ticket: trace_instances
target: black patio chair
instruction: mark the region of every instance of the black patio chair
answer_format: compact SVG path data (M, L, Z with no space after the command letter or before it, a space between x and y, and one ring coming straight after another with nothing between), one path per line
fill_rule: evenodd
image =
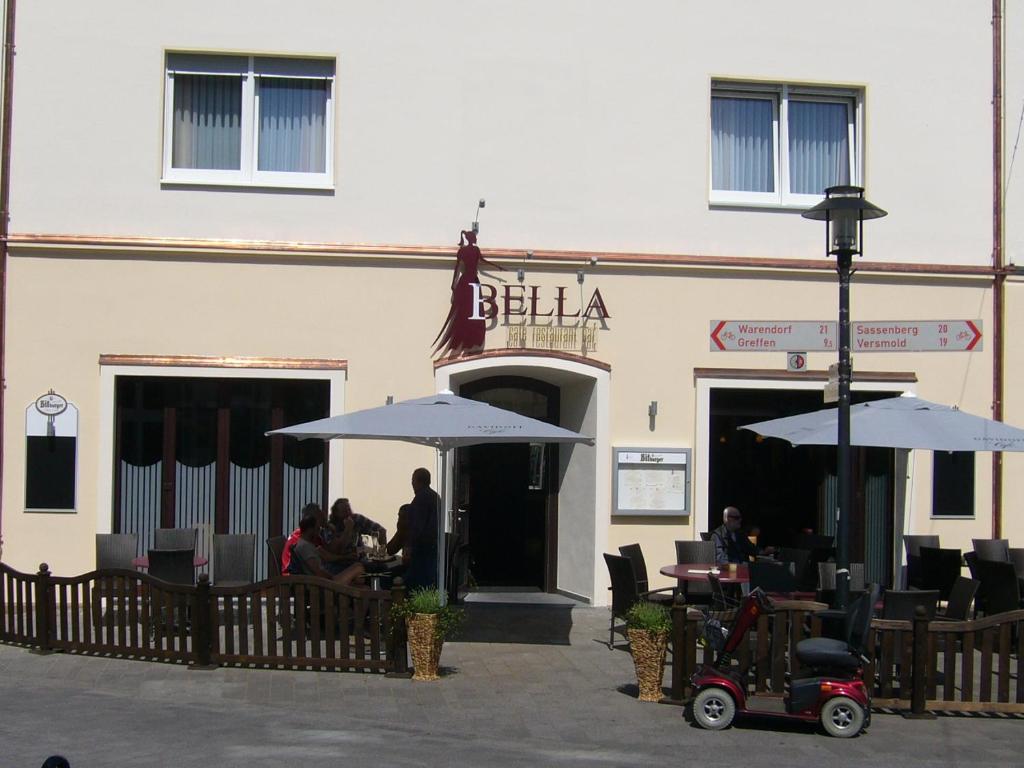
M972 539L974 550L980 560L1003 562L1009 562L1009 543L1007 539Z
M154 549L148 549L149 576L171 584L193 586L195 582L194 549ZM179 618L183 620L186 626L190 624L190 616L187 595L176 593L174 601L175 606L172 619L169 623L158 606L153 606L156 613L149 632L154 636L159 626L176 632Z
M975 571L980 579L980 584L977 594L978 608L987 616L1014 610L1023 607L1021 603L1021 591L1016 572L1012 563L978 559L976 563Z
M924 584L921 577L920 554L920 548L924 546L936 548L940 548L939 535L904 535L903 539L907 558L907 586L923 590Z
M255 561L255 534L216 534L213 540L213 585L225 587L250 585L253 581Z
M882 619L889 620L912 621L916 614L916 608L920 606L924 607L926 616L931 621L936 613L939 596L938 590L887 590L884 595Z
M939 590L941 600L949 600L952 587L961 574L962 552L958 549L946 549L921 546L920 551L920 579L923 589L930 590Z
M654 590L649 589L649 579L644 556L640 544L637 543L618 547L620 555L629 558L633 566L637 592L649 601L670 607L674 599L676 588L661 588Z
M811 571L811 562L812 550L789 547L784 547L775 555L778 560L792 564L797 586L797 590L811 592L815 591L818 579L818 575L816 566Z
M797 591L799 586L793 563L787 562L756 561L749 564L750 589L760 588L768 594L776 594L787 595Z
M191 586L195 584L195 568L194 563L195 549L159 549L153 548L148 551L149 575L155 578L172 584L187 585Z
M611 613L608 646L610 650L614 648L614 637L616 630L626 638L625 618L628 611L640 598L636 588L636 579L631 560L627 557L604 553L604 557L609 574L612 597L610 609ZM616 619L621 619L623 623L616 626Z
M96 570L119 569L134 570L132 560L137 556L138 534L95 534L96 548ZM100 605L109 605L114 595L109 588L110 582L102 579L97 586L100 593ZM96 615L95 620L101 622L105 620L106 613L102 611Z
M287 539L285 536L275 536L267 538L266 542L270 559L270 568L267 575L271 577L281 575L282 571L282 560L284 549Z
M1024 548L1009 548L1008 551L1009 560L1014 566L1017 572L1019 578L1024 578Z
M831 605L835 602L836 579L836 564L832 562L822 562L817 564L818 574L818 584L816 598L819 602L823 602ZM850 563L850 571L849 588L851 597L862 593L866 588L864 563Z
M942 621L964 621L968 620L972 603L980 585L979 581L958 575L951 589L945 610L936 614L935 619Z
M697 563L702 564L713 564L715 560L715 546L713 541L694 541L676 540L675 544L677 564ZM707 605L711 603L711 596L710 587L707 583L678 580L677 587L685 596L687 603L693 603Z

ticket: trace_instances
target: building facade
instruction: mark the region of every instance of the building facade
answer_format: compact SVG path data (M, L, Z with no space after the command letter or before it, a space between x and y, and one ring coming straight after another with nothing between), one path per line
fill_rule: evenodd
M479 447L458 452L451 479L478 583L558 590L602 605L608 580L600 554L639 540L652 570L675 559L673 543L719 525L722 506L735 503L768 542L834 527L834 450L774 445L736 427L820 407L834 348L837 284L820 225L799 216L832 184L858 184L890 216L867 225L853 291L855 395L862 399L907 392L989 416L1000 365L1005 420L1024 425L1024 404L1015 394L1024 370L1014 331L1024 320L1019 274L1012 267L999 290L992 251L999 240L1007 264L1024 259L1023 194L1010 162L1016 113L1024 100L1016 4L1004 3L1005 52L994 56L992 7L975 3L763 4L560 2L300 3L283 16L271 3L227 4L184 0L170 16L124 0L22 4L17 15L7 272L2 529L11 565L73 574L92 568L94 533L136 531L144 548L154 527L196 525L206 532L288 533L303 503L348 496L357 510L393 528L413 467L436 465L433 451L397 443L305 444L263 437L273 427L450 389L593 435L595 446ZM902 533L939 533L946 547L993 534L993 465L989 456L858 450L854 552L880 580L899 570ZM487 327L482 349L449 356L435 344L461 285ZM1003 536L1020 540L1024 530L1014 511L1024 491L1021 458L1006 453L1002 473ZM460 234L479 221L479 280L453 278ZM1008 119L993 124L994 63ZM1003 356L994 354L1000 290L1005 318ZM1001 227L993 203L994 178L1006 188ZM1001 167L993 172L994 135L1007 143Z

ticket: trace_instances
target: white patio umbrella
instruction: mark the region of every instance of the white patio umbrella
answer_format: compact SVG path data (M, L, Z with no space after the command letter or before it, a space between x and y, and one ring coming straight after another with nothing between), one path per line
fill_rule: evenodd
M851 445L877 447L947 451L1024 451L1024 430L1000 422L966 413L956 408L905 395L898 397L862 403L851 407ZM836 445L838 413L836 407L787 417L744 425L738 428L752 431L763 436L780 438L794 445Z
M430 446L440 451L441 475L438 517L438 586L445 595L445 557L444 538L447 503L447 452L454 448L490 443L581 443L592 445L593 439L572 431L480 402L455 396L448 391L435 395L330 417L271 431L266 435L284 435L301 439L318 438L323 440L340 439L394 440Z

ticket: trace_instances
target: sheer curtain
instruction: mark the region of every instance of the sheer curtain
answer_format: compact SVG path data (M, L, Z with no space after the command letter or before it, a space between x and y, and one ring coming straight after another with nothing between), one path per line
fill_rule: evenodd
M819 102L790 100L788 106L789 158L790 191L794 193L821 195L828 186L849 184L850 152L848 136L849 115L848 105L840 102Z
M315 79L264 78L259 78L259 133L258 170L265 171L321 173L326 169L326 138L325 127L329 82Z
M241 81L240 77L176 74L174 78L174 98L172 167L190 169L217 169L238 170L240 166L241 134Z
M773 137L774 103L769 99L714 96L712 100L712 188L716 190L759 192L774 192L774 144Z

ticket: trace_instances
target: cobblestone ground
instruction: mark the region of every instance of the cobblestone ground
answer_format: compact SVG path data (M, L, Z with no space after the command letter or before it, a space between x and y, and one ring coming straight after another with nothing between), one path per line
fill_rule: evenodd
M461 641L446 643L441 662L448 672L440 682L420 683L375 675L244 669L193 671L181 666L58 654L43 656L0 645L0 768L37 767L49 753L63 753L75 768L163 765L182 766L488 766L631 766L666 763L759 766L795 765L932 767L1020 765L1024 751L1024 720L1004 717L943 717L930 721L909 721L897 715L875 713L869 732L853 740L833 740L812 729L751 720L721 733L705 732L686 722L681 708L637 702L631 659L624 650L608 651L606 609L474 606Z

